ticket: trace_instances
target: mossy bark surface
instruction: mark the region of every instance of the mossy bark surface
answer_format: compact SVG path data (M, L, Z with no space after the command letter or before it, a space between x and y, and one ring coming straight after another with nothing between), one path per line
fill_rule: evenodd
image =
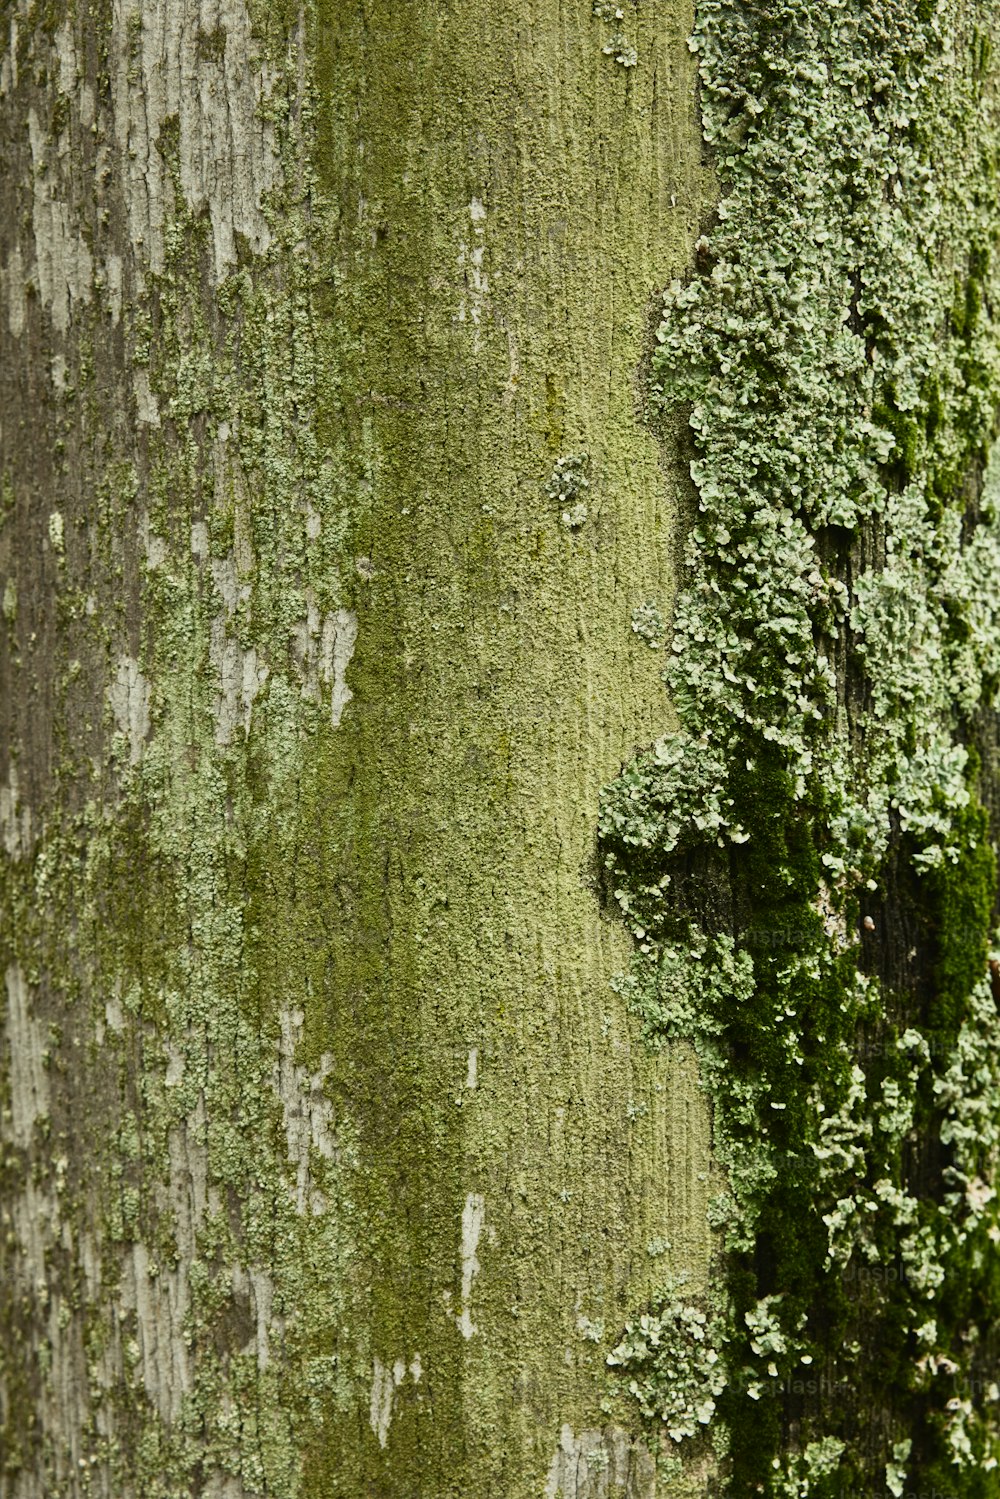
M395 3L17 0L2 9L0 664L3 1019L0 1088L0 1496L488 1496L835 1499L878 1493L994 1499L1000 1471L996 1326L1000 1232L1000 959L996 891L1000 526L996 10L991 0L698 0L698 4L469 0L439 8Z
M684 485L672 440L645 423L645 384L659 290L686 267L712 189L697 128L688 10L674 2L609 11L550 3L275 5L158 0L152 5L6 5L0 97L3 146L2 750L4 1031L0 1181L0 1491L5 1495L503 1495L682 1492L657 1473L657 1447L605 1362L625 1318L671 1270L707 1284L710 1118L689 1047L650 1051L612 976L628 964L628 935L602 905L595 845L599 792L632 753L671 725L654 622L670 614Z

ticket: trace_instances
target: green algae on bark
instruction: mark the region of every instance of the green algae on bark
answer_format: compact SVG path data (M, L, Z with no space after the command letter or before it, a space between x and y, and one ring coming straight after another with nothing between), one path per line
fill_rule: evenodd
M649 1479L654 1460L634 1409L605 1400L607 1335L656 1277L648 1244L671 1241L705 1283L708 1122L689 1047L652 1057L607 981L624 959L627 935L602 915L592 881L593 805L630 744L662 726L658 660L628 623L639 603L669 595L675 503L635 398L651 298L689 259L704 196L684 6L631 7L622 37L587 5L476 2L437 10L377 1L299 6L165 0L84 7L30 1L13 16L0 93L15 249L3 266L4 320L16 372L0 539L12 768L3 767L5 1030L27 1037L24 1066L5 1053L2 1179L0 1445L20 1497L266 1493L277 1496L568 1492L588 1456Z

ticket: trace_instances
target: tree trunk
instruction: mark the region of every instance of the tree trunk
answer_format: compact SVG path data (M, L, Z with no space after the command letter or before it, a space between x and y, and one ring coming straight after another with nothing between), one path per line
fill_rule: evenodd
M996 29L990 0L622 0L452 0L451 5L273 0L6 0L2 69L0 527L4 1017L0 1105L0 1497L440 1499L845 1499L879 1493L993 1499L999 1494L1000 952L996 947L1000 524Z
M631 8L621 27L583 4L275 5L120 0L90 8L8 5L3 80L3 476L6 1071L2 1192L3 1495L515 1495L655 1492L653 1447L604 1361L626 1317L653 1292L666 1255L703 1289L708 1271L709 1115L689 1046L651 1052L610 979L629 962L627 932L599 902L594 841L599 788L670 721L657 650L629 627L637 605L668 611L681 491L672 450L645 425L643 378L661 288L688 263L706 195L684 5Z

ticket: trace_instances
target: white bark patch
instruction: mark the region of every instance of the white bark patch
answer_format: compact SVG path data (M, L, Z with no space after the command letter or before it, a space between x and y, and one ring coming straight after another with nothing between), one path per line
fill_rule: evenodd
M0 787L0 834L6 854L13 860L21 859L30 850L32 835L32 816L30 807L21 804L19 793L19 780L16 765L11 764L8 783Z
M155 533L149 531L147 525L144 541L144 545L146 564L151 571L161 567L170 555L167 541Z
M66 1186L68 1161L62 1156L52 1163L55 1168L49 1188L40 1187L29 1174L20 1192L9 1198L5 1233L14 1235L18 1249L10 1256L11 1291L22 1301L33 1305L46 1352L45 1375L38 1385L34 1414L41 1432L60 1433L59 1443L53 1443L50 1483L36 1471L22 1469L15 1477L10 1499L47 1499L51 1493L72 1491L81 1469L80 1457L90 1450L85 1435L91 1420L87 1364L79 1320L72 1315L70 1305L54 1288L51 1269L54 1256L73 1252L72 1231L60 1219L60 1196ZM0 1385L0 1404L6 1396ZM103 1352L98 1359L104 1373Z
M171 168L157 145L164 122L172 117L177 120L179 181L186 203L195 212L207 209L212 228L216 281L236 262L236 234L243 235L257 254L266 250L271 238L262 208L263 196L279 179L274 127L261 118L273 84L257 52L245 3L236 0L114 0L110 66L115 130L133 244L141 247L152 270L161 271L164 263L164 221L172 200Z
M256 1316L257 1326L257 1349L258 1365L260 1369L266 1368L270 1360L269 1335L273 1320L274 1283L271 1276L264 1268L256 1267L247 1271L252 1295L252 1305Z
M79 1262L84 1276L87 1298L92 1301L96 1300L102 1287L101 1256L97 1240L91 1232L84 1230L79 1237Z
M167 1061L167 1066L164 1078L165 1087L170 1088L178 1086L182 1083L184 1075L184 1054L180 1047L171 1041L167 1041L164 1045L164 1051Z
M211 573L214 584L223 601L227 616L232 616L236 611L240 603L246 601L250 594L249 584L240 585L238 578L235 558L232 553L221 559L214 559L211 564ZM207 527L204 522L192 525L192 553L204 559L208 552L208 538Z
M113 324L117 325L120 320L123 302L123 262L121 257L115 254L109 254L105 263L103 283L105 296Z
M457 315L459 322L471 322L473 329L472 341L475 349L479 348L479 328L487 302L489 290L488 277L484 270L485 246L483 242L486 209L480 199L474 197L469 206L469 214L473 235L473 243L462 242L458 256L458 268L463 278L464 288L459 303Z
M545 1499L613 1499L614 1495L626 1499L654 1499L656 1492L656 1471L654 1459L641 1440L616 1427L599 1430L585 1430L576 1435L570 1425L563 1425L546 1481Z
M461 1258L462 1267L461 1280L461 1311L457 1319L458 1328L466 1339L471 1339L477 1330L471 1318L471 1299L474 1280L481 1267L477 1257L477 1250L484 1223L485 1205L483 1196L476 1193L468 1193L462 1215Z
M55 330L64 334L70 323L73 303L89 303L93 279L92 256L69 205L57 195L58 173L56 169L60 154L68 151L68 137L62 137L58 146L47 141L36 111L30 109L28 120L33 169L32 178L33 193L32 214L38 289L41 303L49 310Z
M11 1250L8 1267L9 1291L16 1300L33 1307L35 1324L41 1331L47 1356L44 1377L39 1383L34 1410L41 1431L62 1433L63 1439L54 1452L55 1484L33 1483L30 1472L23 1470L10 1493L20 1499L43 1499L58 1487L69 1492L81 1450L81 1433L86 1430L89 1418L86 1366L78 1321L72 1317L69 1304L53 1289L52 1256L74 1251L71 1229L60 1219L60 1198L67 1185L68 1159L61 1156L45 1163L53 1168L44 1185L28 1170L20 1190L7 1195L4 1229ZM30 1145L34 1122L48 1111L48 1080L42 1064L42 1029L29 1012L28 987L20 970L13 966L6 974L7 1004L6 1035L10 1051L11 1129L4 1124L3 1136L25 1146ZM0 1411L7 1393L0 1382Z
M254 647L245 650L225 632L224 622L217 619L212 626L210 654L219 682L214 711L215 723L215 742L222 748L230 743L236 730L241 727L245 736L249 736L253 704L268 680L268 668L260 662Z
M823 921L824 931L838 952L844 951L851 944L847 928L846 916L843 910L835 907L831 889L822 881L813 903Z
M95 1024L95 1040L98 1046L103 1047L105 1043L105 1038L108 1031L116 1035L122 1034L125 1027L125 1017L120 998L117 994L113 994L111 998L106 1001L103 1016L96 1019Z
M25 269L22 253L19 245L15 244L8 255L3 278L9 330L13 338L20 338L26 325L27 317L27 298L25 288Z
M468 1051L467 1067L466 1088L471 1091L477 1089L478 1077L478 1048L474 1047Z
M29 1175L21 1191L13 1200L12 1224L21 1252L12 1259L14 1286L23 1295L36 1296L44 1307L48 1301L48 1281L46 1273L46 1254L48 1247L57 1241L59 1225L58 1203L55 1194L41 1189Z
M239 1479L230 1475L215 1473L207 1481L203 1492L206 1499L247 1499L248 1492L243 1486Z
M134 767L141 759L150 727L150 687L136 660L126 655L120 658L115 679L107 691L116 729L128 742L130 763Z
M136 412L138 423L156 428L160 427L160 417L157 397L151 388L148 367L138 367L133 370L133 387L136 403Z
M95 121L96 112L95 108L96 100L94 89L89 83L83 82L78 85L77 102L79 118L82 125L89 128Z
M204 1491L205 1499L249 1499L250 1490L244 1488L238 1479L229 1474L212 1474L205 1484Z
M256 1323L255 1336L242 1351L256 1356L258 1368L263 1371L270 1362L270 1333L273 1321L274 1282L270 1274L260 1267L245 1269L239 1265L233 1265L231 1273L234 1299L247 1300Z
M151 1263L149 1251L142 1242L133 1245L123 1268L122 1303L126 1310L135 1311L138 1333L138 1360L146 1394L165 1421L172 1422L179 1416L183 1399L192 1387L191 1355L183 1335L184 1323L190 1311L190 1291L186 1257L181 1259L176 1269L163 1270Z
M338 1144L332 1125L333 1108L325 1093L324 1084L333 1067L333 1057L328 1053L322 1054L319 1071L311 1074L294 1059L301 1039L304 1017L302 1009L284 1009L280 1016L279 1054L274 1073L274 1089L282 1105L289 1160L296 1168L295 1200L299 1214L322 1212L326 1204L322 1193L312 1181L311 1152L315 1149L325 1160L338 1160Z
M204 562L209 557L209 538L207 524L203 521L195 521L191 527L191 537L190 542L192 555L200 561ZM216 579L217 585L225 600L227 595L226 582L224 574L221 579Z
M370 1399L370 1425L378 1440L380 1447L385 1448L387 1444L395 1387L391 1369L383 1365L376 1356L373 1365L373 1378Z
M212 621L210 643L210 658L217 677L218 685L214 707L215 741L221 747L228 745L239 727L249 736L253 704L267 682L269 670L259 659L255 646L245 648L229 632L229 623L241 603L245 603L251 594L249 585L239 583L235 556L231 554L224 559L211 561L212 580L223 601L225 611ZM208 538L205 523L197 522L192 528L192 553L202 559L208 554Z
M137 1241L123 1251L115 1328L127 1329L134 1313L134 1336L116 1336L101 1354L96 1382L106 1389L121 1387L123 1381L140 1380L147 1396L164 1423L175 1423L183 1413L185 1399L194 1386L195 1365L188 1329L194 1300L188 1271L197 1258L199 1234L208 1215L218 1216L223 1206L216 1190L209 1185L206 1106L202 1094L184 1119L170 1130L168 1138L169 1177L156 1189L156 1207L162 1222L172 1223L175 1248L166 1264L158 1261L149 1245ZM274 1284L266 1268L232 1265L230 1272L233 1298L247 1304L255 1327L244 1352L255 1355L260 1370L269 1365L273 1332L283 1328L282 1318L274 1316ZM181 1086L192 1062L192 1046L201 1062L193 1034L187 1047L167 1046L165 1086ZM100 1280L100 1259L93 1245L81 1241L80 1254L89 1289L96 1290ZM114 1026L109 1004L108 1022Z
M116 994L105 1003L105 1017L108 1028L117 1035L123 1033L125 1026L125 1018L120 999Z
M76 87L78 69L72 21L66 20L57 30L53 39L58 63L59 76L58 85L60 92L66 95L72 94Z
M331 720L333 727L339 727L344 709L353 695L346 683L346 669L352 657L358 633L358 621L353 613L341 608L325 620L321 639L320 666L320 677L331 689Z
M217 1195L208 1189L205 1100L201 1097L187 1118L171 1130L168 1139L169 1179L157 1191L157 1206L164 1218L173 1223L176 1254L171 1265L157 1263L146 1244L137 1241L124 1254L120 1294L122 1310L136 1314L136 1339L123 1350L126 1365L135 1366L148 1397L164 1421L173 1422L179 1417L185 1396L193 1388L193 1358L185 1330L192 1306L189 1269L197 1254L197 1235L207 1213L220 1211Z
M332 727L339 727L346 704L351 701L353 694L346 681L347 668L353 656L358 634L357 616L345 608L339 608L322 618L313 600L308 598L306 619L296 626L293 635L293 650L303 678L302 696L320 702L325 690L329 691Z
M10 16L7 45L0 53L0 97L7 95L17 86L18 78L17 56L18 44L18 16L12 12Z
M408 1368L404 1359L398 1357L391 1366L385 1364L376 1356L373 1360L373 1376L370 1395L369 1423L382 1449L387 1445L396 1391L403 1384L408 1371L414 1384L419 1383L422 1376L421 1356L418 1351L413 1357Z
M46 1028L31 1014L28 986L19 965L13 964L6 969L7 1014L6 1023L12 1138L15 1145L26 1149L30 1146L35 1124L40 1119L47 1116L49 1108L49 1085L44 1063Z

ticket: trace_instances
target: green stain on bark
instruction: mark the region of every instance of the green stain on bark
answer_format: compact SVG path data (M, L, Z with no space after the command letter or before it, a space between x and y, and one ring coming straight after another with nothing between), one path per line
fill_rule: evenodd
M536 1494L558 1462L560 1431L636 1430L603 1365L622 1318L671 1269L704 1284L708 1266L709 1122L688 1048L651 1055L610 980L627 959L626 935L601 910L593 845L599 790L630 752L669 723L656 651L630 627L636 608L669 609L683 480L645 423L642 380L657 290L685 266L711 184L700 162L683 7L636 8L621 39L589 7L469 5L450 13L381 4L316 8L307 30L303 84L293 16L277 7L257 17L280 169L267 206L272 248L240 259L214 288L210 223L183 200L184 118L163 123L157 146L174 186L161 267L114 325L103 295L82 318L96 373L70 347L79 416L58 410L85 477L69 502L60 598L72 600L53 659L82 658L97 730L66 762L37 811L34 855L5 866L10 954L26 968L37 1012L58 1026L49 1158L67 1153L80 1187L58 1209L72 1245L51 1276L89 1355L86 1457L117 1491L164 1497L226 1474L248 1494ZM41 1430L28 1444L55 1491L73 1444L51 1424L39 1300L27 1287L10 1316L24 1331ZM558 459L583 454L585 519L558 500ZM148 379L160 423L135 420L135 372ZM202 66L218 67L230 43L217 32L199 42ZM20 1201L32 1165L13 1153L8 1195ZM179 1341L173 1366L156 1351L156 1321ZM79 1271L93 1245L102 1270L93 1284Z

